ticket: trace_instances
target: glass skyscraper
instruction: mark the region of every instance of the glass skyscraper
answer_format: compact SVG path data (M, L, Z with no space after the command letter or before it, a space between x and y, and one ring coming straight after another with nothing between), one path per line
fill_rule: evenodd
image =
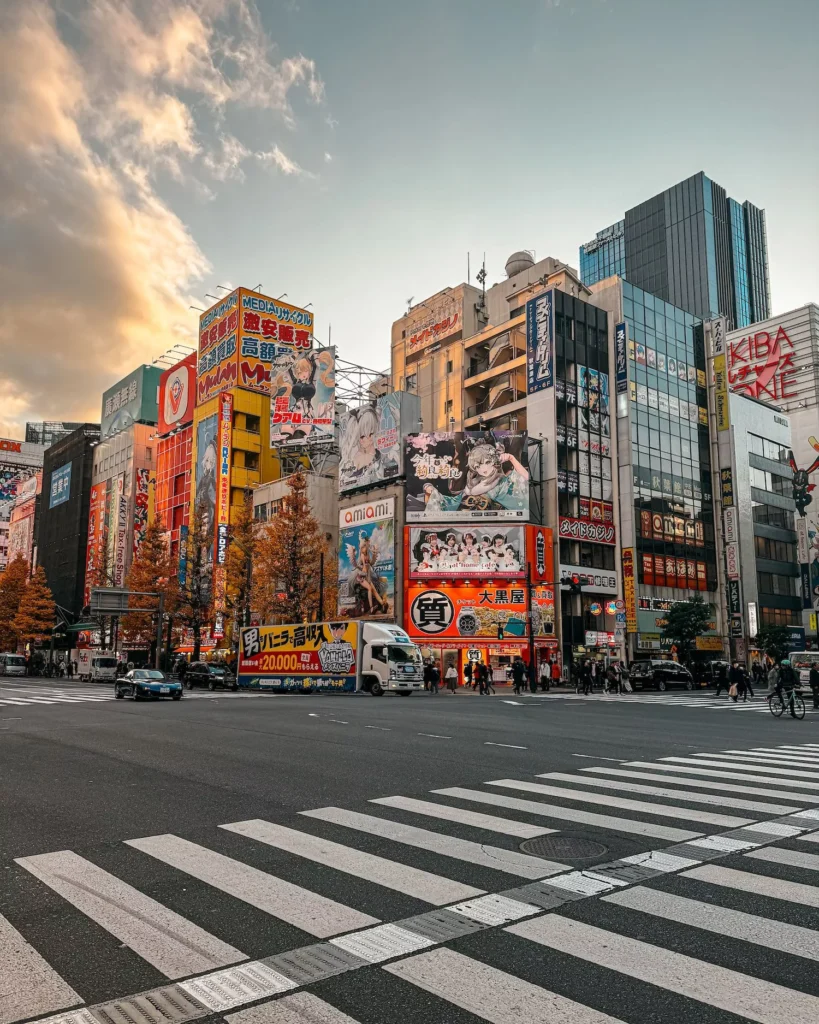
M770 317L770 293L764 211L747 202L740 203L728 197L724 189L701 172L627 211L623 220L597 233L595 239L580 248L581 280L588 286L616 273L640 288L702 319L725 315L736 329Z

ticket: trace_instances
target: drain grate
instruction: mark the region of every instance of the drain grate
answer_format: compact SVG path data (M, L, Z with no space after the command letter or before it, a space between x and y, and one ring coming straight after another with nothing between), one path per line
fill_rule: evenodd
M553 858L559 861L574 860L585 860L597 858L607 853L607 847L599 842L584 838L566 835L558 834L538 837L524 842L519 847L525 853L548 858Z

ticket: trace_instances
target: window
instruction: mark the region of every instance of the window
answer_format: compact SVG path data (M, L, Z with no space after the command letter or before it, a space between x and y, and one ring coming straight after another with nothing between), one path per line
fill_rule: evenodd
M411 375L407 375L406 380L406 388L407 392L415 392L417 389L417 374L413 374Z
M525 307L523 306L513 308L510 312L510 319L514 318L523 314Z
M249 470L258 470L259 466L259 454L255 452L251 452L245 451L244 456L245 468Z
M446 363L446 373L449 374L453 372L453 361L449 358Z
M760 611L762 624L767 625L779 625L783 626L792 625L799 625L801 617L799 612L786 609L775 609L761 606Z
M173 496L178 496L184 493L185 490L186 474L182 473L174 477L173 492Z
M795 530L794 515L793 511L791 511L760 503L753 503L752 512L754 521L762 524L791 530Z
M146 461L149 464L152 460L152 448L148 447L145 449Z
M756 553L758 557L773 560L785 562L796 562L796 548L795 544L782 541L774 540L756 535L755 540Z
M260 419L259 417L247 414L246 417L246 428L247 432L258 434L260 433Z
M452 412L453 408L453 399L447 399L445 405L445 412L448 414Z
M254 520L261 522L266 522L268 518L268 508L267 504L262 504L254 506Z
M762 572L757 574L759 593L764 594L789 597L795 596L795 577L786 576L774 573L766 573Z

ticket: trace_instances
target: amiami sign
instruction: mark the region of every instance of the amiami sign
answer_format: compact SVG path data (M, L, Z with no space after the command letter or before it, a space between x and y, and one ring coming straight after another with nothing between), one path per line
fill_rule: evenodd
M794 346L783 326L778 326L775 334L764 330L744 337L737 342L729 342L727 355L728 371L728 385L730 389L756 399L783 400L797 397L795 375L797 371L794 362Z

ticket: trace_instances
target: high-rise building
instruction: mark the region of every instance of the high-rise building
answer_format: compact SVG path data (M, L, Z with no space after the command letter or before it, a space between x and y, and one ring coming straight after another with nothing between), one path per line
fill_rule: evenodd
M195 405L197 357L195 351L163 373L160 379L158 416L155 501L154 508L155 514L162 522L168 534L171 555L174 559L178 557L189 522L192 463L193 419Z
M25 440L31 443L42 444L47 448L83 425L82 423L55 421L47 421L43 422L26 422Z
M703 319L726 316L730 327L741 328L765 319L771 314L765 212L747 201L741 203L729 197L724 189L700 172L625 212L624 219L598 233L592 241L580 247L581 280L588 286L616 274L648 293Z

